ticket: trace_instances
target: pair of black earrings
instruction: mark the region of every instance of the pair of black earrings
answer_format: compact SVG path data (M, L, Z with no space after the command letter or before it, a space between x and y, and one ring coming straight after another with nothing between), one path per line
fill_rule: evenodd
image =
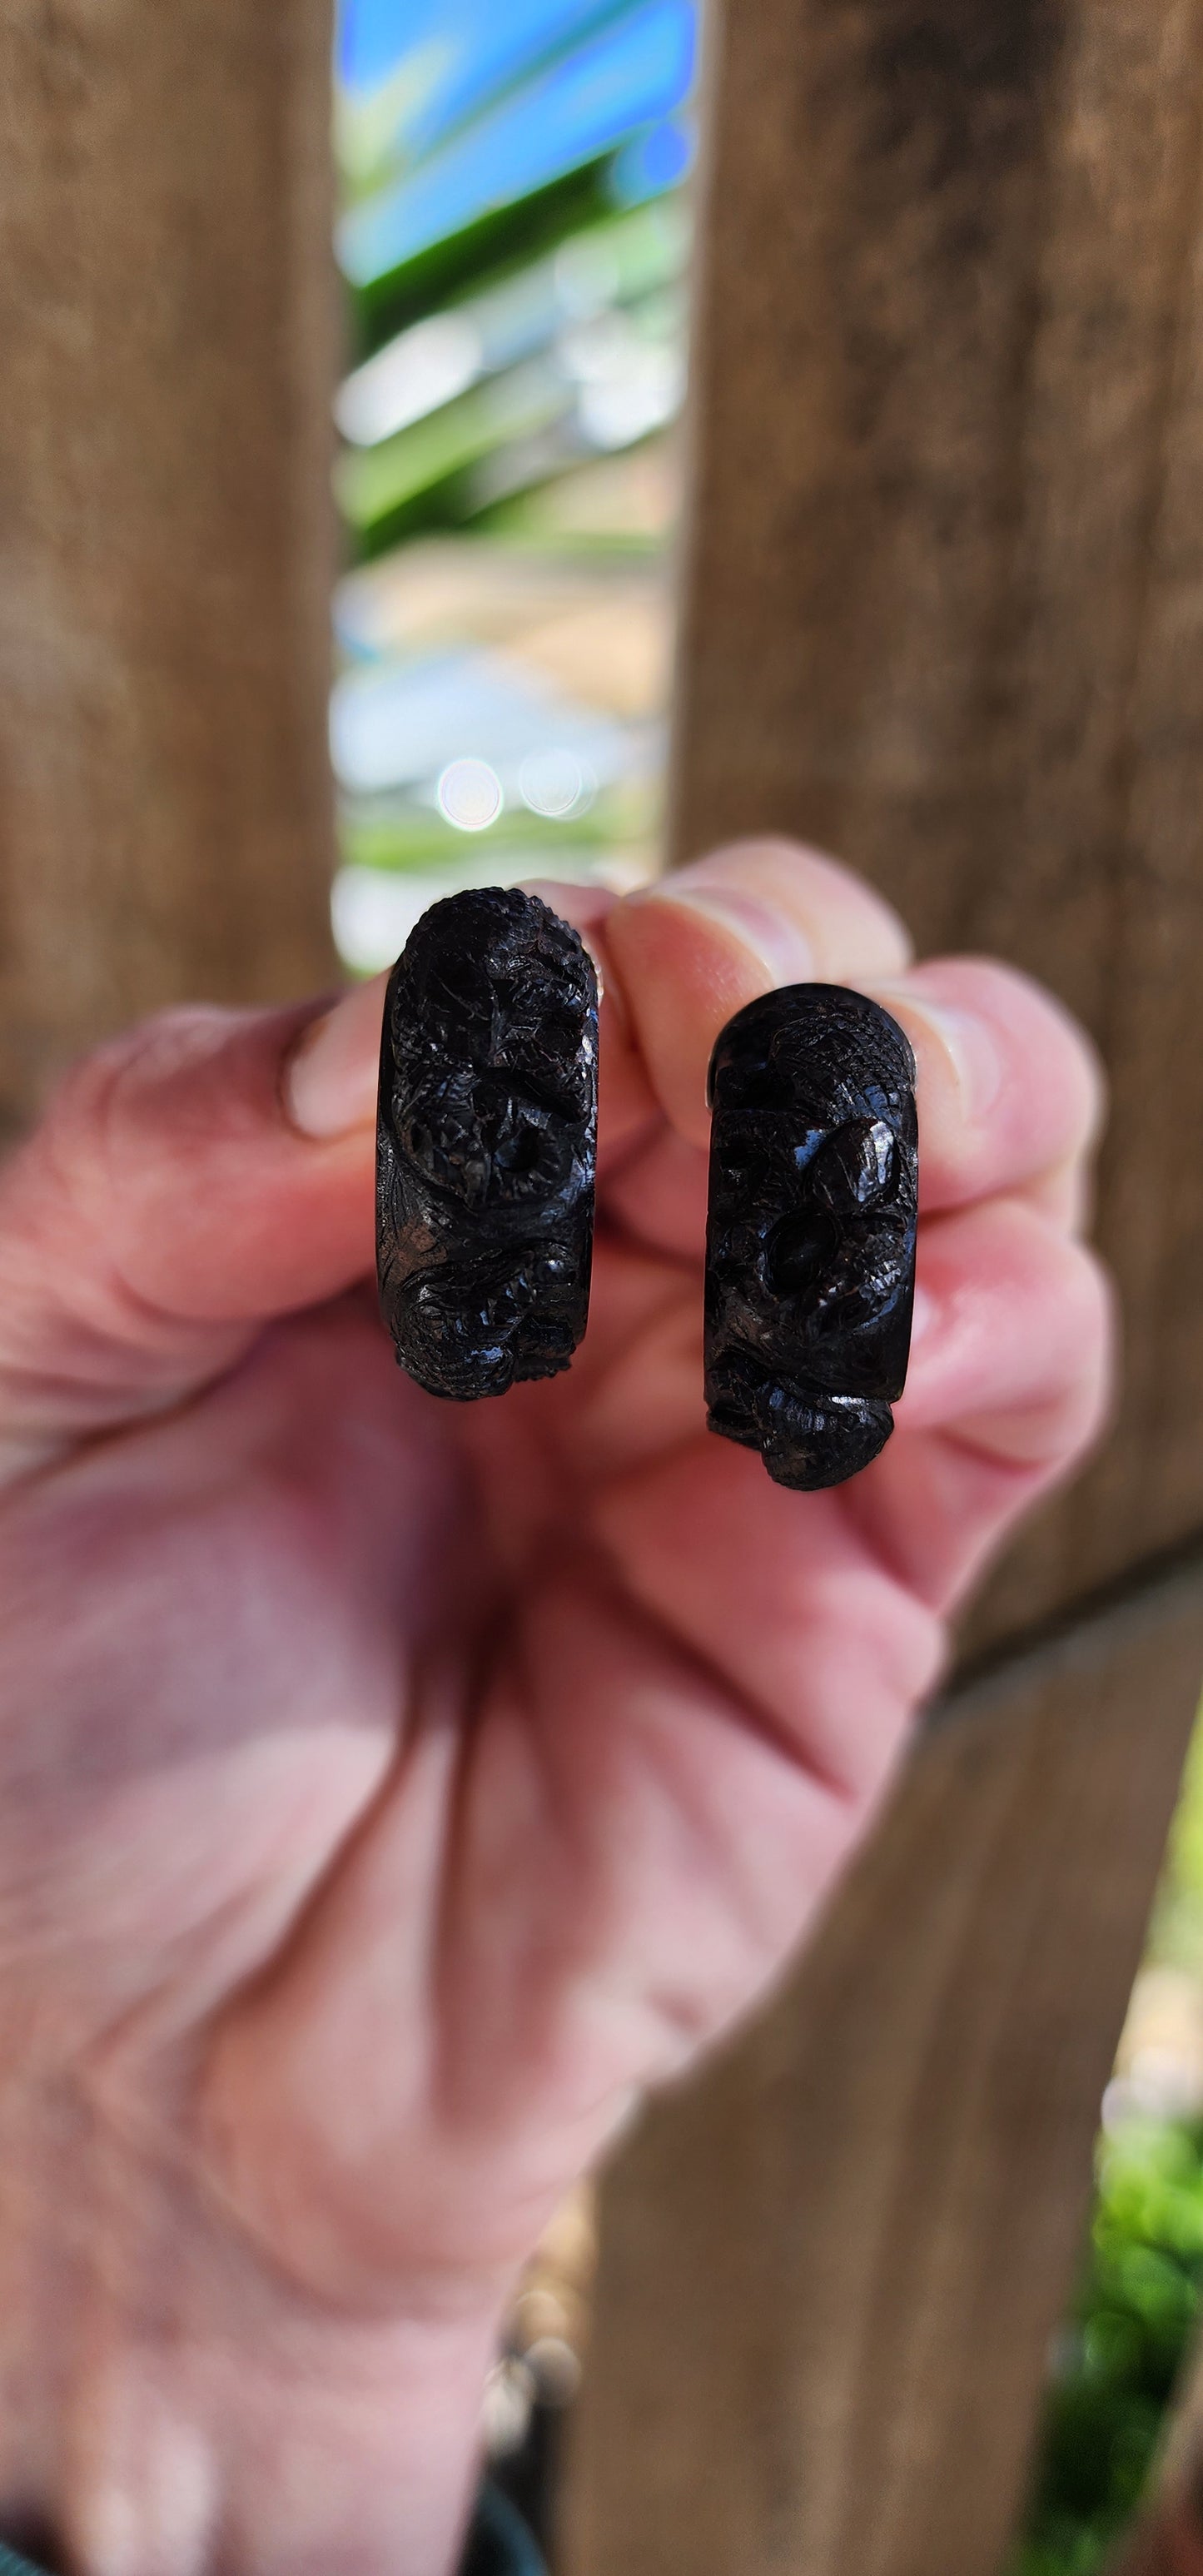
M586 1328L592 1253L597 1114L598 992L594 966L578 934L535 898L510 889L468 891L437 904L419 921L388 982L382 1039L377 1158L377 1245L381 1305L402 1367L431 1394L462 1401L505 1393L515 1381L552 1376L567 1366ZM771 992L739 1012L720 1033L710 1065L712 1129L705 1299L705 1388L710 1428L759 1451L776 1481L803 1491L843 1482L883 1447L906 1374L913 1297L917 1178L914 1060L903 1031L876 1003L838 986L802 985Z

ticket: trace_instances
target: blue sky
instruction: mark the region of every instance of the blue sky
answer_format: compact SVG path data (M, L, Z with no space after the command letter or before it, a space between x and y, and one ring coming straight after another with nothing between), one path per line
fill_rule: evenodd
M340 227L339 246L343 269L358 284L368 284L475 219L613 151L633 130L657 127L683 103L692 82L694 46L693 0L635 0L635 5L608 14L578 42L508 86L467 125L454 130L392 184L349 212ZM569 23L572 0L559 0L555 13L547 0L526 0L525 17L532 26L538 9L544 28ZM394 0L391 19L416 29L434 16L430 0ZM457 41L464 23L482 17L479 0L464 0L452 23ZM402 110L403 128L411 154L416 149L412 118ZM494 71L501 51L494 31ZM369 0L353 0L356 10L368 8ZM425 101L429 125L433 93ZM370 1L383 16L383 0Z

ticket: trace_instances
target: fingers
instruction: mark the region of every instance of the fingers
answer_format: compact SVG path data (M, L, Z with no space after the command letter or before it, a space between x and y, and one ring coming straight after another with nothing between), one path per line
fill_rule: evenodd
M384 976L322 1014L175 1013L107 1049L82 1068L0 1186L0 1429L13 1464L53 1453L57 1441L175 1400L226 1364L258 1323L335 1293L370 1267L372 1134ZM879 994L907 1028L918 1058L923 1205L949 1209L998 1192L1024 1192L1062 1224L1072 1223L1081 1199L1084 1156L1099 1115L1099 1079L1085 1043L1059 1008L1018 974L983 961L947 960L908 970L905 937L893 915L856 876L812 852L779 842L752 842L719 853L637 899L549 886L544 893L594 944L604 977L602 1214L651 1248L697 1261L703 1228L706 1064L720 1025L744 1002L777 981L844 980Z
M235 1358L250 1333L269 1318L333 1295L371 1266L372 1136L384 976L317 1018L310 1012L234 1016L206 1010L171 1014L99 1052L68 1083L43 1127L9 1169L0 1192L0 1469L15 1472L56 1454L60 1444L178 1401ZM728 900L723 874L740 879L734 897L759 921L780 894L787 948L807 918L826 972L842 959L888 972L904 959L902 935L873 897L833 864L773 847L693 871L708 906ZM597 938L607 983L609 1116L628 1134L658 1113L621 979L604 947L605 896L586 898L586 933ZM660 907L684 927L676 984L668 973L665 1015L681 1019L680 988L703 980L742 999L766 971L704 913L689 914L688 899ZM580 898L549 888L566 913ZM696 1046L701 1084L707 1035ZM634 954L647 942L637 929L628 943ZM636 976L641 1007L655 1004ZM870 925L858 944L849 925Z
M871 992L903 1026L916 1055L920 1138L920 1205L927 1210L955 1207L1001 1192L1024 1191L1061 1221L1073 1224L1082 1212L1084 1158L1102 1123L1102 1071L1085 1035L1054 998L1014 969L984 959L948 958L921 964L890 983L874 982Z
M1098 1427L1105 1399L1109 1329L1106 1289L1090 1256L1019 1204L957 1212L925 1228L924 1323L895 1435L875 1464L844 1488L807 1497L781 1491L746 1452L691 1435L701 1413L695 1373L683 1344L675 1355L679 1443L651 1463L635 1455L623 1473L621 1375L640 1368L638 1353L617 1359L609 1404L599 1386L586 1429L611 1442L594 1524L623 1580L649 1613L718 1674L782 1741L805 1722L805 1758L816 1773L855 1799L870 1794L896 1747L900 1717L935 1677L940 1614L966 1585L1016 1514L1069 1466Z
M1109 1283L1093 1256L1019 1201L995 1202L936 1219L921 1228L916 1334L906 1392L896 1410L897 1430L880 1457L842 1492L846 1512L880 1557L931 1606L945 1612L965 1591L1014 1520L1072 1467L1103 1426L1111 1383L1114 1327Z
M926 964L872 990L905 1029L916 1055L921 1211L929 1214L1001 1195L1020 1196L1064 1233L1080 1231L1087 1211L1089 1153L1101 1119L1102 1079L1087 1040L1053 999L1013 970L985 960L945 959ZM698 1259L704 1237L708 1163L703 1149L660 1123L636 1139L603 1177L601 1205L631 1239L671 1256Z
M881 1458L837 1495L841 1505L862 1514L864 1535L942 1608L1026 1499L1067 1469L1099 1427L1109 1379L1111 1334L1107 1288L1094 1258L1018 1201L1004 1201L925 1221L920 1230L915 1336L906 1393L896 1410L898 1427ZM588 1339L574 1375L573 1457L580 1473L601 1479L626 1476L656 1455L697 1443L704 1426L700 1301L690 1276L630 1247L601 1245L598 1255L605 1322ZM802 1528L813 1502L790 1495L786 1507ZM722 1459L730 1444L707 1442Z
M569 1471L590 1480L625 1472L697 1436L704 1426L702 1301L694 1274L630 1244L601 1238L595 1253L595 1296L589 1331L573 1366L559 1431Z
M888 906L855 874L810 850L781 840L735 844L612 907L602 927L605 953L617 982L616 999L628 1022L657 1102L677 1132L695 1145L707 1142L706 1072L715 1037L734 1011L773 986L806 981L831 981L859 985L900 972L909 954L904 930Z
M0 1184L0 1471L15 1472L55 1455L62 1442L176 1402L235 1358L251 1332L269 1317L309 1305L342 1290L371 1264L372 1092L360 1084L361 1019L379 1018L380 998L358 994L326 1020L328 1073L301 1090L301 1110L325 1115L316 1135L301 1134L282 1103L290 1056L313 1023L312 1008L250 1015L203 1009L166 1014L98 1052L68 1079L40 1129L10 1164Z
M1018 1191L1068 1231L1081 1224L1085 1209L1087 1157L1102 1118L1102 1078L1089 1041L1055 1001L1014 969L981 959L945 959L908 967L903 932L888 909L855 875L801 847L776 842L735 845L658 884L651 892L609 903L575 889L547 887L544 895L578 924L598 955L604 977L601 1176L605 1206L635 1239L676 1255L697 1255L709 1119L705 1103L706 1069L717 1032L736 1009L773 985L812 980L845 982L876 996L903 1025L916 1053L922 1207L929 1212ZM670 1134L648 1114L658 1106Z
M613 1482L598 1498L596 1523L613 1565L640 1606L724 1685L767 1734L836 1794L860 1805L873 1794L895 1753L904 1719L934 1680L943 1648L938 1620L885 1561L868 1550L843 1515L838 1493L792 1494L771 1483L757 1457L720 1439L706 1439L679 1448L643 1472Z
M632 1242L677 1262L688 1261L694 1269L700 1263L705 1238L708 1192L708 1156L702 1148L689 1143L659 1119L609 1171L599 1170L599 1209Z
M1097 1429L1110 1349L1110 1297L1104 1273L1088 1249L1064 1238L1020 1201L1004 1199L932 1220L921 1229L914 1343L906 1393L897 1407L899 1425L915 1433L939 1428L1008 1463L1039 1469L1062 1466Z

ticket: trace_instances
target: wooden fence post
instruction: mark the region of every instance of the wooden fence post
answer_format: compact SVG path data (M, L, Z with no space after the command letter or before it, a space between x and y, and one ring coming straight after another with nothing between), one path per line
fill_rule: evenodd
M1048 2336L1067 2290L1090 2184L1089 2145L1151 1894L1203 1661L1203 693L1202 10L1192 0L731 0L714 10L676 765L677 855L736 831L786 829L844 852L900 903L924 945L990 948L1049 980L1090 1024L1110 1065L1116 1103L1100 1188L1099 1233L1124 1295L1128 1375L1119 1425L1098 1464L1016 1547L970 1623L965 1651L995 1659L990 1684L959 1686L817 1943L767 2017L690 2090L660 2102L606 2184L598 2314L564 2517L564 2563L584 2576L994 2576L1020 2501Z
M569 2567L604 2576L994 2576L1022 2494L1038 2392L1084 2216L1100 2099L1138 1958L1143 1915L1165 1836L1203 1664L1203 1557L948 1699L910 1769L890 1818L843 1890L803 1967L772 2010L692 2086L655 2106L605 2192L596 2323L564 2531Z
M330 245L330 0L176 0L149 11L135 0L0 0L0 949L0 1118L22 1117L62 1058L143 1008L187 996L231 1000L284 997L329 978L330 803L325 720L332 552L327 460L336 314Z

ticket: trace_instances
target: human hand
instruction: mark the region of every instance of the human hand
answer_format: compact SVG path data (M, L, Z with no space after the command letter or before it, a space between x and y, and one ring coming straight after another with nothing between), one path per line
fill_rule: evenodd
M0 1525L0 2042L0 2487L13 2515L48 2519L86 2571L317 2570L433 2576L447 2563L469 2476L480 2378L507 2283L565 2185L597 2155L639 2089L678 2070L777 1974L877 1803L942 1653L942 1620L1017 1514L1073 1460L1100 1420L1107 1296L1075 1234L1098 1095L1091 1057L1066 1017L1023 978L980 960L909 966L900 925L858 879L805 851L753 843L627 902L540 888L594 942L605 977L597 1252L589 1333L570 1374L473 1408L439 1406L397 1372L370 1293L374 1092L382 981L351 994L333 1014L174 1012L98 1053L75 1074L0 1184L0 1434L9 1482ZM758 991L807 978L849 982L886 1002L918 1056L922 1215L912 1373L887 1450L850 1486L804 1497L773 1486L757 1457L704 1433L700 1354L707 1057L720 1024Z

